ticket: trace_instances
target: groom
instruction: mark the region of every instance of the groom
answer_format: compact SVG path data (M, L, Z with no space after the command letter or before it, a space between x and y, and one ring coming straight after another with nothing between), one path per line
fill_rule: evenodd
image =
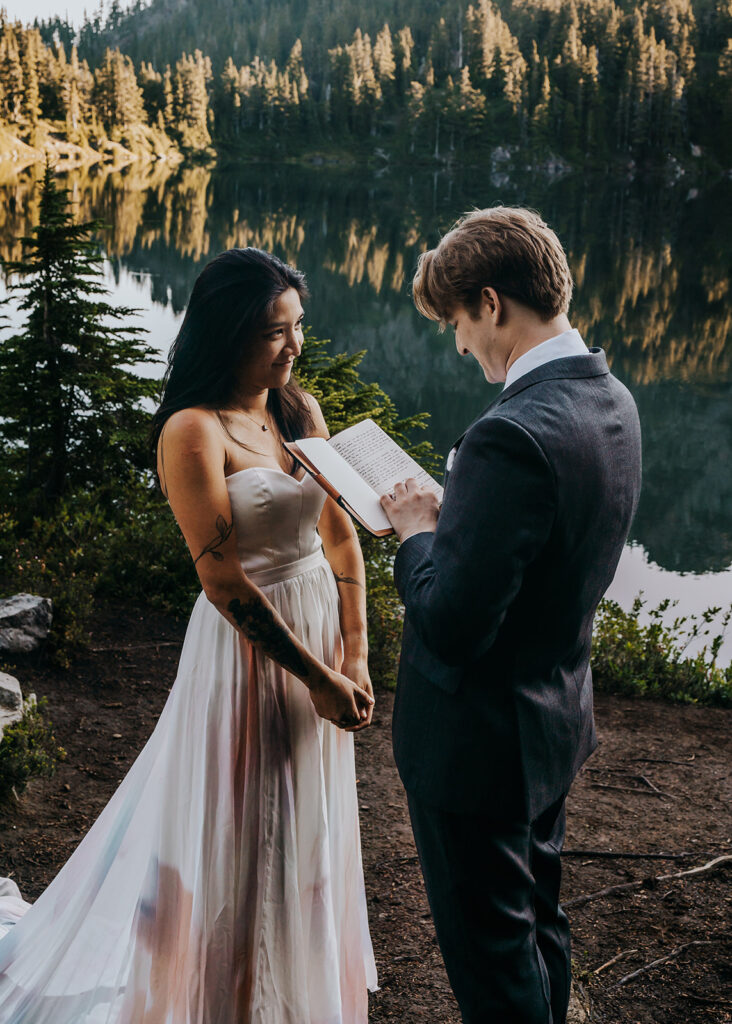
M401 542L393 571L406 611L393 729L395 758L407 793L412 824L439 943L464 1022L471 1024L565 1024L570 988L570 938L567 918L559 906L560 854L565 832L564 800L577 771L596 745L589 662L594 611L614 575L638 500L641 474L639 421L632 396L610 373L603 351L587 348L567 317L573 282L559 239L535 213L524 209L495 208L469 213L419 263L413 287L415 304L425 316L453 326L458 353L475 357L489 382L506 381L503 392L467 430L450 453L441 510L432 494L409 481L381 500Z

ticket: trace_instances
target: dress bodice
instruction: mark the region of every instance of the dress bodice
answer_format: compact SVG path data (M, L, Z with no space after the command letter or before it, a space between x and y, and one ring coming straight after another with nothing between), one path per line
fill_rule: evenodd
M326 494L308 473L300 480L280 470L264 467L254 467L235 472L226 478L241 563L248 574L260 573L296 562L320 551L321 541L316 529L325 500Z

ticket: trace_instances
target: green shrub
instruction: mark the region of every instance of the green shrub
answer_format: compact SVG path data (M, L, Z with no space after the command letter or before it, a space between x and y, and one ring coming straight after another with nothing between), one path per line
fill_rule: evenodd
M366 352L331 356L326 349L329 343L308 336L297 366L297 378L300 385L315 396L320 404L332 435L367 417L371 418L430 472L436 473L441 461L429 442L414 443L412 433L426 427L429 414L420 414L407 418L399 418L393 400L375 383L365 384L360 377L357 369ZM367 590L367 619L369 643L369 665L373 681L391 688L395 685L402 631L403 609L393 581L392 568L397 546L395 538L378 539L357 526L366 568Z
M33 700L25 701L23 718L5 729L0 744L0 804L8 801L12 795L19 796L25 788L29 779L35 777L51 777L54 773L58 762L66 757L65 750L57 745L50 722L46 716L46 702L43 698L37 703Z
M597 690L629 696L647 696L675 702L727 706L732 705L732 665L724 669L717 666L716 661L732 609L721 615L722 608L710 608L699 616L676 617L670 625L664 624L663 617L675 604L669 598L647 613L649 621L647 625L641 625L640 615L645 603L640 595L635 600L630 611L626 612L616 602L607 600L601 603L596 619L592 653L593 684ZM686 654L690 641L711 635L713 622L721 616L719 630L693 658Z
M187 615L200 588L191 558L167 503L150 476L132 472L93 490L78 490L57 501L52 519L35 518L18 539L16 520L8 514L0 514L0 593L27 591L52 598L55 616L48 648L54 660L64 666L87 643L89 621L96 599L153 607L177 615ZM376 383L363 383L357 370L364 353L330 356L326 343L308 337L298 364L298 382L319 399L332 434L370 416L428 469L434 470L438 463L429 443L412 444L411 433L426 426L426 414L399 419L394 403ZM367 568L370 650L375 678L393 681L401 633L401 606L393 585L391 567L396 545L360 531Z
M88 623L93 609L97 575L93 567L93 545L86 542L84 521L76 523L69 508L65 505L52 520L35 519L27 536L16 538L14 521L7 515L0 517L0 574L3 594L24 592L50 598L53 603L53 619L48 641L48 650L53 662L68 667L72 654L86 644Z
M380 539L361 531L361 543L366 569L367 591L367 617L370 673L373 682L393 690L396 684L396 673L400 651L404 610L393 581L393 561L398 546L395 538Z

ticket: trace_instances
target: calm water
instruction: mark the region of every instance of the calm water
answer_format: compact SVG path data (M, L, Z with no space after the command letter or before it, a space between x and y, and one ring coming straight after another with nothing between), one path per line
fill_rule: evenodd
M526 176L517 181L489 168L453 174L404 170L357 174L326 168L250 167L143 171L67 178L81 218L103 218L113 301L138 307L152 345L164 355L173 337L193 281L206 261L224 248L251 244L271 250L307 272L312 298L306 313L316 336L331 338L334 351L368 350L362 365L363 378L379 381L403 413L430 412L429 437L441 453L495 394L472 359L457 357L450 332L443 335L416 314L407 288L420 250L432 246L462 211L499 202L535 206L557 231L568 252L577 288L570 317L588 343L605 348L614 373L630 387L640 410L644 442L644 481L640 508L611 593L626 608L641 589L652 606L666 596L679 600L677 614L732 602L732 313L728 273L732 251L730 182L703 189L568 177L554 182ZM0 250L6 257L20 254L16 241L37 219L37 193L30 174L0 186ZM726 642L725 658L732 656L732 641Z

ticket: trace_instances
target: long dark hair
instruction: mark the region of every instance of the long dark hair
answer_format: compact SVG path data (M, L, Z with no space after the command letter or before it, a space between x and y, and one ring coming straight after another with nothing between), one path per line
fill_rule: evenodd
M309 297L304 275L271 254L253 247L228 249L208 263L195 282L182 324L169 352L161 402L152 419L150 438L150 451L154 465L160 435L167 419L179 410L196 406L209 407L218 412L230 401L235 380L234 369L241 360L242 353L268 318L277 299L289 289L294 288L303 300ZM297 384L291 381L282 387L268 390L267 410L284 440L294 440L314 430L314 423L304 394Z

